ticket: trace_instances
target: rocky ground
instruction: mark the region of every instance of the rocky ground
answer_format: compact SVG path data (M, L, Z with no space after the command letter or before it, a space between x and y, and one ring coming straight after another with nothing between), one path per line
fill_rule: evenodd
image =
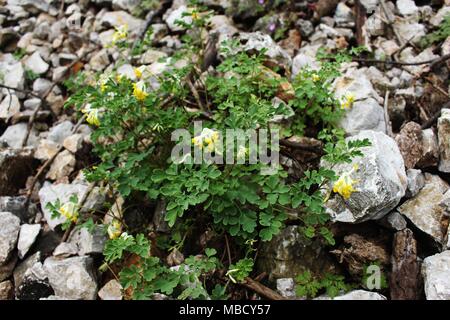
M274 8L272 1L204 0L200 2L216 10L209 33L224 36L239 33L249 51L267 48L267 55L283 64L293 77L306 65L317 67L316 53L321 46L330 50L357 45L367 46L372 57L347 64L342 75L334 85L336 93L351 91L355 96L354 106L347 112L341 124L350 138L370 138L372 146L366 148L357 173L358 195L345 202L339 197L327 202L327 209L334 221L332 228L337 244L332 248L304 246L294 226L288 226L259 252L258 269L267 273L273 288L286 298L293 297L294 276L303 270L338 270L351 278L360 278L367 265L377 262L386 276L389 287L372 293L363 287L340 296L336 299L450 299L450 244L449 227L450 205L450 58L450 37L424 48L422 38L437 29L450 11L450 0L416 0L278 1L281 5ZM72 110L63 109L67 94L63 80L77 71L96 72L111 69L119 57L114 48L108 47L115 28L128 23L132 37L138 37L149 20L154 33L152 39L155 49L146 51L133 66L148 65L155 73L162 68L157 59L176 53L183 30L173 22L181 18L187 4L183 0L169 1L150 21L149 1L125 0L0 0L0 299L123 299L118 281L99 277L98 268L106 238L100 227L92 234L83 229L65 233L58 228L65 219L52 219L46 204L57 200L66 201L74 193L84 201L84 210L102 207L106 196L101 189L86 182L80 171L92 162L89 124L79 122ZM121 65L119 72L133 77L132 65ZM352 169L352 163L335 168L338 173ZM153 221L158 226L158 211ZM379 62L388 59L390 63Z

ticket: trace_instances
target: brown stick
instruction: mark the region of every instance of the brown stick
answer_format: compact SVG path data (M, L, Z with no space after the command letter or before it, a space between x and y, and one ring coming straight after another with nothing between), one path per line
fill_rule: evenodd
M271 300L286 300L285 298L271 289L254 280L249 277L246 277L245 281L247 281L242 285L252 290L257 293L263 297L264 297Z
M355 2L356 30L356 36L357 42L359 46L365 45L365 36L363 32L364 30L364 25L366 21L367 17L367 13L365 7L361 6L360 0L356 0Z
M387 133L390 137L393 137L392 123L391 123L388 110L388 104L390 91L386 91L384 105L384 113L385 121L386 125Z
M299 149L312 152L315 153L322 154L323 152L322 148L317 146L313 146L308 144L304 144L299 142L290 141L285 139L281 139L280 141L280 145L296 149Z

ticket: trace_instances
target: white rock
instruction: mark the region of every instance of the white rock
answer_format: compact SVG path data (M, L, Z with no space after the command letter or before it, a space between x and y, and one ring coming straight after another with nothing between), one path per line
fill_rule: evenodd
M440 155L439 168L438 166L439 171L448 173L450 170L450 109L441 109L441 115L438 120L437 129L438 127L438 131L439 151Z
M340 77L336 79L333 85L336 98L340 99L344 97L349 94L353 94L355 98L355 101L371 98L375 99L377 102L382 103L382 98L378 94L374 88L367 74L367 69L354 69L352 68L347 70L345 74Z
M125 25L127 25L130 33L137 33L142 26L144 22L143 20L134 17L128 13L124 11L109 11L104 14L100 19L100 24L104 25L108 27L119 27Z
M322 296L315 299L313 300L387 300L387 298L379 293L362 290L354 290L345 294L337 296L332 299L330 297L326 296Z
M82 199L88 190L88 186L80 183L64 184L51 184L47 183L39 190L39 196L42 210L49 226L53 230L59 225L65 222L66 218L62 216L61 217L52 219L52 213L45 207L49 203L55 203L58 198L62 205L70 200L71 195L77 195L78 199ZM104 200L104 195L100 193L100 189L96 186L88 197L82 210L98 209Z
M396 2L398 12L403 16L414 15L418 14L419 12L419 8L418 8L413 0L397 0L397 4Z
M115 9L123 9L128 11L131 12L136 8L138 7L141 2L141 0L112 0L114 10Z
M29 10L34 13L39 12L35 10L37 10L45 12L49 11L50 7L50 1L44 0L7 0L8 5L16 6L20 6L27 10L28 11Z
M394 22L393 26L399 35L403 40L405 42L409 40L414 44L418 45L421 40L426 33L425 25L415 22L411 22L405 19L398 19Z
M17 247L19 252L18 254L20 259L23 259L26 254L30 248L34 243L36 239L39 234L41 228L40 224L23 224L20 229L20 230Z
M17 113L20 112L20 103L18 97L14 94L7 94L0 104L0 119L8 120Z
M405 219L401 214L396 211L395 211L382 218L380 221L381 224L393 230L398 231L405 229L407 227L407 223Z
M46 176L48 179L55 180L59 180L71 174L74 170L76 162L75 156L68 150L64 150L58 154L54 160Z
M47 160L54 156L58 151L59 147L59 146L56 142L46 139L42 139L39 144L34 154L34 158L41 160Z
M99 296L101 300L122 300L122 287L118 281L114 279L106 283L98 293L98 297Z
M68 299L91 300L95 300L97 295L97 287L96 278L94 272L93 259L85 256L86 257L75 257L63 259L62 260L51 257L47 258L44 263L44 268L48 275L48 278L51 286L54 290L56 295Z
M351 9L346 5L344 3L340 2L337 6L335 11L334 18L335 21L337 26L340 27L350 26L354 26L355 20L355 18L352 9Z
M84 136L81 134L75 134L68 137L64 140L63 145L66 149L73 153L75 153L81 149L84 140Z
M425 173L425 185L416 196L403 203L397 210L404 215L418 228L435 239L438 243L442 243L444 240L444 236L441 225L444 214L444 209L439 205L444 197L444 194L449 188L448 184L438 176Z
M340 123L342 127L348 135L354 135L363 130L369 130L378 131L386 133L386 126L383 107L380 106L374 98L370 98L365 100L360 101L356 101L351 108L352 109L347 110L345 114Z
M439 27L443 21L445 16L446 17L449 13L450 15L450 5L446 5L448 6L443 6L436 14L436 15L429 20L430 24L436 27Z
M42 74L46 72L49 68L49 64L44 61L38 51L35 51L32 55L25 60L24 65L25 63L25 68L32 71L33 73L38 74Z
M52 127L49 132L47 139L61 145L67 137L68 137L73 133L71 133L73 126L72 122L68 121L64 121Z
M306 45L300 49L298 54L293 58L292 63L292 69L291 73L293 78L304 68L308 68L314 70L318 70L320 67L320 65L316 58L317 51L320 46L318 45L314 46Z
M132 65L128 64L123 64L117 69L117 73L120 75L125 77L133 81L137 80L136 79L136 76L134 72L134 68Z
M360 2L364 7L366 9L367 13L371 13L378 7L380 0L360 0Z
M13 88L22 89L24 88L25 77L24 76L24 70L22 66L22 63L18 62L13 64L0 63L0 70L2 70L3 76L4 74L2 83L5 85Z
M284 297L289 298L294 297L296 296L295 289L295 283L293 278L280 278L276 280L276 287L278 292Z
M233 24L233 23L230 18L225 15L215 15L211 17L210 21L211 27L211 31L212 33L216 33L220 35L224 35L231 36L236 33L238 32L238 30Z
M413 49L410 47L405 49L401 52L400 57L402 62L413 63L432 60L440 57L433 53L433 48L428 48L423 51L417 56L414 54ZM412 74L419 75L425 72L429 72L429 65L425 64L424 65L410 66L406 66L403 68ZM409 79L407 79L407 82L410 83Z
M364 156L354 158L350 164L339 164L332 167L338 176L353 171L351 178L358 182L353 187L357 190L351 194L350 198L346 200L341 196L336 194L332 195L325 205L327 211L331 216L334 221L356 223L368 220L375 220L381 218L395 208L405 193L407 185L407 180L402 156L395 141L384 133L367 130L362 132L345 140L369 139L373 145L360 149ZM354 170L355 163L358 167L358 170ZM324 162L322 165L327 166Z
M9 258L12 251L15 249L18 238L20 227L20 219L16 216L9 212L0 212L0 262L0 266L4 264Z
M191 24L192 22L192 17L189 15L182 17L183 13L188 13L192 10L189 10L187 6L183 5L175 9L169 9L165 14L163 17L164 22L165 22L171 31L181 31L186 29L182 26L176 23L177 20L183 21L184 23Z
M422 274L424 278L424 286L426 298L428 300L450 300L450 251L448 250L441 253L428 257L423 261L422 270Z
M20 122L20 123L9 126L0 138L0 141L2 141L12 148L19 149L22 147L22 142L25 138L28 129L28 125L24 122ZM36 130L33 128L30 133L30 135L28 138L27 146L36 146L39 142Z
M107 50L106 49L102 49L93 55L89 63L93 70L96 71L101 71L107 67L110 63L110 61Z

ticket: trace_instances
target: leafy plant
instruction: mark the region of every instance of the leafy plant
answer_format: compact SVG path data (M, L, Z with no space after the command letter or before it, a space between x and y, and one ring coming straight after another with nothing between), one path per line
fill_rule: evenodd
M440 42L444 40L448 37L450 36L450 14L449 14L445 16L438 29L433 32L429 33L422 38L420 43L422 47L427 47L433 44Z
M340 294L341 292L345 292L350 290L352 286L345 283L343 276L336 275L327 273L322 277L317 277L313 275L310 271L305 271L297 276L295 279L296 283L296 292L297 296L301 297L314 298L318 296L321 292L325 292L329 297L333 298Z

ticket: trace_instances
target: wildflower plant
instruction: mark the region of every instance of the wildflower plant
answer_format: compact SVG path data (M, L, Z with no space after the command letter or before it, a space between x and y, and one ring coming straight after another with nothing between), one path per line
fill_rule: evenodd
M99 76L100 81L79 87L80 81L73 79L66 83L72 94L65 105L85 114L94 131L92 135L93 151L100 161L84 171L88 180L105 183L129 201L166 202L165 220L172 230L186 230L193 227L192 221L201 221L217 235L228 236L238 245L243 246L248 240L257 243L271 240L283 227L288 217L297 224L308 238L319 237L329 244L335 243L332 234L325 226L329 219L323 205L326 199L323 191L329 183L339 179L333 170L309 166L299 178L293 179L282 165L276 166L269 176L261 173L267 164L242 161L231 164L173 162L170 156L173 148L179 141L172 141L172 133L181 128L191 133L189 140L185 142L193 152L196 148L211 153L220 153L217 147L220 134L228 130L261 130L276 131L270 120L278 113L272 101L280 92L280 84L290 83L294 94L283 103L293 109L295 114L290 125L281 125L285 136L304 134L307 127L313 125L320 129L313 137L324 142L323 157L332 164L347 162L360 155L359 148L369 145L367 141L345 142L336 125L343 111L330 89L332 80L339 75L339 67L343 59L331 62L326 60L318 71L304 69L292 82L265 66L265 51L252 55L235 49L240 45L232 39L221 44L222 62L210 73L204 66L209 12L194 3L182 17L191 17L178 22L186 29L181 50L164 62L165 69L158 75L147 77L145 68L134 68L134 79L119 75L115 69L110 74ZM223 267L215 256L215 250L205 250L203 257L188 257L178 270L171 269L159 258L151 254L152 245L144 234L131 235L122 221L113 220L106 231L110 239L105 248L105 265L122 263L132 255L140 262L123 268L119 275L124 289L132 289L134 299L151 298L154 293L161 293L180 298L205 298L211 295L226 297L225 289L219 285L210 293L203 284L218 269ZM238 283L252 272L254 252L228 266L227 280ZM245 145L233 150L239 158L247 158L252 151ZM127 42L121 30L117 30L115 45L125 49ZM194 135L195 121L202 121L203 129L200 134ZM171 247L182 248L185 236L177 239ZM267 144L268 153L277 152L278 146Z

